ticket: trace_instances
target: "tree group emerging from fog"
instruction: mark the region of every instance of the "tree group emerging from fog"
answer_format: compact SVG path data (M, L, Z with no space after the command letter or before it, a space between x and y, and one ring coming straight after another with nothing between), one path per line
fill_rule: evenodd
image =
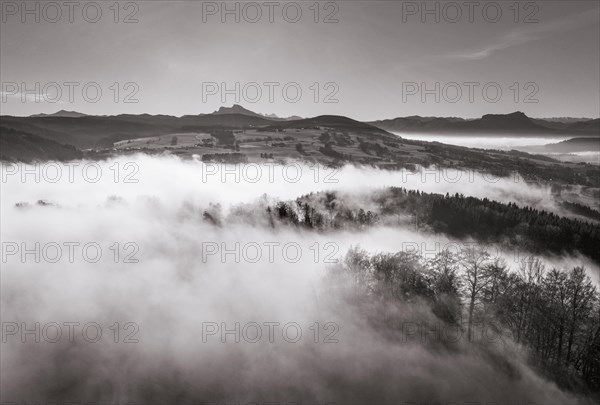
M376 308L372 316L388 330L406 334L406 327L394 324L393 317L381 316L381 303L407 305L426 302L439 322L459 328L466 340L476 345L486 344L484 337L496 336L516 342L527 349L531 363L564 387L577 390L598 390L600 386L600 294L581 266L566 271L545 268L541 261L533 258L522 262L518 271L510 271L501 259L493 259L484 250L474 249L462 254L455 254L446 250L427 260L413 252L379 253L371 255L358 246L348 250L342 264L332 267L332 276L345 282L351 292L351 302L368 309ZM452 346L449 338L445 345ZM430 325L429 331L436 329Z
M460 194L444 195L409 190L402 188L392 187L373 194L366 203L370 205L369 209L363 208L334 192L327 192L312 194L298 198L295 202L278 202L274 210L269 208L268 212L271 216L273 211L280 222L321 230L351 228L358 228L384 223L393 225L393 218L400 216L411 216L416 226L426 231L443 234L460 239L470 237L481 242L502 244L538 254L547 253L561 254L579 252L600 264L600 226L596 222L578 220L557 215L553 213L528 207L521 207L513 203L506 204L484 198L466 197Z
M501 337L526 349L532 364L560 385L579 392L600 389L600 295L582 266L566 269L546 268L540 259L532 255L521 261L518 269L510 268L501 258L493 257L480 245L459 253L444 249L433 258L426 259L415 251L371 254L358 247L351 248L340 265L334 265L330 275L339 282L332 285L349 285L351 304L359 306L360 312L370 314L370 320L392 335L404 332L394 321L390 306L404 310L412 304L419 306L425 302L430 314L415 319L430 322L430 315L442 324L458 327L468 342L481 348L481 334L491 329ZM380 225L402 227L417 225L418 229L430 233L441 233L458 239L465 238L485 243L516 246L531 253L581 253L599 263L600 229L596 223L566 218L544 211L479 198L424 193L400 188L387 188L366 196L352 196L331 192L312 193L291 201L269 201L265 195L259 204L262 208L245 206L233 209L233 218L221 218L219 210L212 209L210 215L211 223L221 226L236 218L273 228L286 227L312 232L331 232L337 230L359 230ZM452 346L452 342L441 342L446 346Z

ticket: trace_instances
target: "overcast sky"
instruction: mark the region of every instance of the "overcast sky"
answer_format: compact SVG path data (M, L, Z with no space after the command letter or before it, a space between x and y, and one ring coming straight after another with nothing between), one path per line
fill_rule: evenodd
M458 17L456 7L445 6L446 2L426 2L431 9L440 8L439 23L431 13L422 22L422 2L344 1L332 5L321 1L316 23L314 1L298 2L302 15L295 24L297 6L275 2L271 23L268 4L226 2L166 1L120 2L118 17L112 1L100 2L85 7L83 1L73 9L72 22L63 0L45 7L43 2L2 2L0 67L2 84L2 114L26 115L63 109L95 114L144 113L177 115L207 113L236 102L256 112L306 116L337 113L365 121L411 115L478 117L487 113L507 113L519 110L533 117L573 116L598 118L600 109L600 9L598 1L553 1L521 2L517 14L513 1L499 1L484 8L486 1L474 6L472 17L466 2L456 2L462 14ZM239 9L240 23L232 13L222 22L221 8ZM21 15L23 7L33 10L39 3L39 23L35 14ZM262 16L255 23L256 4L262 9ZM102 15L95 24L96 14L95 4L99 5ZM62 96L55 102L57 86L48 83L58 83ZM221 83L236 94L222 94ZM423 98L423 85L432 92ZM96 86L102 90L102 96L95 96ZM62 15L58 19L56 4L60 6ZM85 84L88 92L85 98L82 93ZM73 98L69 100L69 89L73 89ZM497 17L498 5L503 15Z

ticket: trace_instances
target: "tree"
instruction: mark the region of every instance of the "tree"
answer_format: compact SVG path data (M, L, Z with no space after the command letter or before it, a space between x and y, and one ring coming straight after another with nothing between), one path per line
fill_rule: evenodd
M593 309L596 297L596 292L591 280L586 274L584 267L575 267L569 275L567 283L570 312L568 341L567 344L567 356L566 360L568 364L571 359L573 346L576 333L580 331L581 326L590 316Z
M589 385L598 389L600 388L600 304L600 294L597 294L595 300L596 304L588 330L588 336L585 342L585 346L582 352L581 371L583 378Z
M545 356L559 365L562 363L562 352L564 345L564 336L566 327L567 301L567 273L553 268L545 277L543 283L543 292L542 299L545 303L543 316L548 323L549 330L545 345Z
M487 272L491 282L483 289L483 298L486 304L494 306L497 302L497 301L501 296L505 287L505 281L508 275L507 265L502 258L495 258L492 262L487 265Z
M359 293L359 295L363 295L369 292L371 284L371 280L372 274L369 254L365 250L360 248L360 246L350 247L344 259L344 267L351 278L353 284Z
M299 222L298 216L296 212L293 207L286 203L279 201L276 206L276 212L280 220L290 224L297 225Z
M460 288L460 279L458 275L458 256L446 249L437 254L434 258L428 261L427 265L430 271L431 283L434 295L433 311L435 315L447 322L454 323L459 322L461 307L459 290Z
M467 253L463 255L462 262L464 270L463 281L464 281L466 297L468 301L468 336L469 342L473 340L472 326L475 306L478 302L480 295L483 290L491 281L489 270L487 266L491 256L483 249L478 247L477 248L469 249Z
M400 251L394 254L390 253L380 253L372 257L371 261L375 282L377 287L376 292L386 299L393 299L403 301L410 301L414 296L427 297L432 297L433 293L426 278L421 264L420 259L416 253Z
M518 272L520 278L516 286L516 290L514 295L516 320L514 330L515 334L515 338L518 342L524 337L531 337L531 333L538 333L536 330L535 320L536 316L535 312L540 306L541 285L545 269L541 259L531 256L520 261Z

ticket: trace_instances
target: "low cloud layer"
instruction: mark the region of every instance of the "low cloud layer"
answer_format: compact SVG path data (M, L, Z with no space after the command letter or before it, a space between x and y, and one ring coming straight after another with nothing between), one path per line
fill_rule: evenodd
M403 342L380 333L356 307L348 305L327 273L351 245L359 244L369 251L397 251L405 243L428 245L454 242L442 236L423 235L407 228L378 227L359 233L348 231L316 233L285 228L271 229L242 216L234 222L236 208L245 203L256 208L274 198L290 199L316 190L335 189L351 194L393 186L443 193L461 193L505 201L532 202L554 206L548 189L505 178L489 184L478 174L459 182L431 181L433 171L424 183L419 175L402 174L371 169L345 168L336 173L324 168L317 169L338 183L315 181L316 169L304 166L299 182L287 181L276 166L273 183L266 176L256 183L224 181L214 175L202 179L202 172L215 170L198 162L140 156L100 162L102 177L95 183L62 177L57 183L21 181L20 174L9 175L2 184L2 239L32 250L40 241L39 264L34 253L3 256L2 273L2 402L58 401L172 403L227 402L409 402L532 402L553 404L574 403L578 400L535 373L525 362L526 352L508 340L489 342L485 351L460 339L450 350L420 341ZM398 321L434 320L429 307L417 302L394 311ZM201 212L215 208L216 203L231 220L219 228L206 221ZM247 340L255 335L250 323L261 325L262 338L253 344ZM103 333L94 344L96 326L82 333L83 326L94 322ZM225 336L227 343L221 343L223 326L233 330L239 321L239 331ZM60 325L62 337L52 344L54 323ZM51 263L55 250L54 242L62 248L57 263ZM65 243L78 242L70 258ZM248 335L234 342L246 325ZM69 337L68 322L78 322ZM97 262L94 253L99 245L102 253ZM18 202L27 202L32 206L18 209ZM34 205L40 199L56 205ZM97 244L84 253L85 243ZM272 342L266 324L273 325ZM35 331L23 336L24 327Z
M548 186L529 184L518 175L508 178L501 178L471 170L420 168L418 172L408 171L390 171L367 167L346 166L340 169L306 165L293 162L286 165L263 163L239 165L206 164L196 160L181 160L174 156L154 157L143 155L120 157L101 162L43 163L35 165L17 164L2 165L3 202L9 206L22 201L44 199L70 206L93 203L102 204L110 194L129 200L146 196L158 199L164 204L180 204L185 199L199 204L220 203L226 206L250 201L264 194L274 198L291 199L307 193L328 190L338 190L344 192L365 192L391 186L437 193L459 193L476 197L515 203L553 211L558 209Z

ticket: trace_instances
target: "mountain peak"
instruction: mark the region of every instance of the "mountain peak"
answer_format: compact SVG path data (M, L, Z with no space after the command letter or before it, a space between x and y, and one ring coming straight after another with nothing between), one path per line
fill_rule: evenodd
M514 128L537 127L537 126L527 115L519 111L508 114L486 114L481 118L480 122L485 125L491 125L500 128Z
M506 114L487 114L482 116L482 119L487 120L493 119L495 120L500 119L517 120L521 121L525 120L530 121L530 119L527 115L520 111L517 111L512 113Z
M249 110L238 104L233 104L232 107L228 107L222 106L216 111L213 114L217 115L222 114L240 114L254 116L262 116L250 110Z
M55 113L51 114L45 114L43 113L39 114L31 115L31 117L67 117L72 118L83 117L87 115L76 111L74 111L60 110Z
M298 120L303 118L296 115L284 118L280 117L275 114L262 114L251 111L238 104L234 104L230 107L221 106L218 111L215 111L211 114L215 115L238 114L249 116L264 118L271 120L278 121L283 121Z

